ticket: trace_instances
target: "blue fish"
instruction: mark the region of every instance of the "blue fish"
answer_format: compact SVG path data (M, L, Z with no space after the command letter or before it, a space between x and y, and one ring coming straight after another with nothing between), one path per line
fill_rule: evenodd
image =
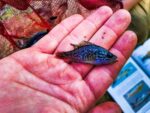
M49 32L47 29L46 31L42 31L37 33L31 37L30 38L26 38L22 37L21 39L23 40L19 40L17 43L18 47L20 47L20 49L22 49L30 47L33 45L42 38Z
M117 56L116 56L104 48L89 42L85 41L82 42L78 45L72 44L70 45L74 46L74 50L69 51L65 52L57 52L56 55L58 58L66 59L73 62L81 63L85 63L89 64L96 65L108 64L113 63L117 61Z

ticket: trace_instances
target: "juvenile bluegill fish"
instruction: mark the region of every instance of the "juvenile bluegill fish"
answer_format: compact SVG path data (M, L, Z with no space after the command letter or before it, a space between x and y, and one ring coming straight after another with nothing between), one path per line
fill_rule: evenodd
M81 42L79 45L72 44L70 45L74 46L74 50L69 51L65 52L60 52L56 53L56 55L58 58L67 59L73 62L84 63L96 65L107 64L113 63L117 61L117 57L113 54L104 48L101 47L86 41Z

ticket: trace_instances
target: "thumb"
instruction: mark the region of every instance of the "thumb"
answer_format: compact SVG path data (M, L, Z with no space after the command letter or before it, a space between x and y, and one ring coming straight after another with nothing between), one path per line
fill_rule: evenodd
M106 102L102 104L97 106L88 113L121 113L121 109L120 108L116 103L112 102Z

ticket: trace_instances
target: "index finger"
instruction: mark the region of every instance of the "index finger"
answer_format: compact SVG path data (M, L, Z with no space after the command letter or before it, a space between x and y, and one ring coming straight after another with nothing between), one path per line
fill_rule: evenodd
M59 51L68 51L73 49L73 47L69 44L79 44L81 42L86 40L86 41L90 39L95 33L107 20L112 14L112 10L108 7L104 6L102 7L101 7L94 12L81 22L69 35L65 38L62 41L58 47L57 46L56 52Z
M41 51L42 52L52 54L61 41L77 26L78 26L79 23L83 21L83 17L81 15L77 14L76 14L72 16L67 18L60 23L55 27L46 35L33 46L35 48Z

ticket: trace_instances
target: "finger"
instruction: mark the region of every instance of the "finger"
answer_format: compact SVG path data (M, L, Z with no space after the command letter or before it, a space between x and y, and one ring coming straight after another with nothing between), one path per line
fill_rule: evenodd
M139 3L141 0L124 0L123 3L124 4L124 8L128 10L132 9L135 5Z
M102 7L97 10L83 21L65 38L59 46L56 51L67 51L73 49L73 47L69 44L73 43L74 44L78 44L82 41L85 40L89 40L94 33L101 27L112 14L112 10L108 7L104 6Z
M42 52L49 53L53 53L53 52L60 42L75 28L83 19L84 18L80 15L76 14L77 15L74 15L64 20L59 24L55 27L45 36L38 42L32 47L34 47L38 49Z
M102 104L97 106L92 110L88 113L121 113L121 109L120 108L116 103L112 102L106 102Z
M103 47L107 49L110 49L119 36L123 33L128 26L131 21L130 13L125 10L120 10L118 11L103 25L101 29L99 29L95 35L91 38L90 42L94 43ZM90 71L93 66L92 65L88 65L76 63L73 63L72 65L83 77Z
M111 85L113 81L116 77L118 73L122 67L123 66L133 50L135 46L137 41L137 37L136 37L135 33L131 32L132 31L128 31L126 32L125 32L112 48L110 51L118 57L118 62L105 66L97 67L93 68L91 72L88 75L85 80L95 95L97 97L101 97L105 92L110 85Z

